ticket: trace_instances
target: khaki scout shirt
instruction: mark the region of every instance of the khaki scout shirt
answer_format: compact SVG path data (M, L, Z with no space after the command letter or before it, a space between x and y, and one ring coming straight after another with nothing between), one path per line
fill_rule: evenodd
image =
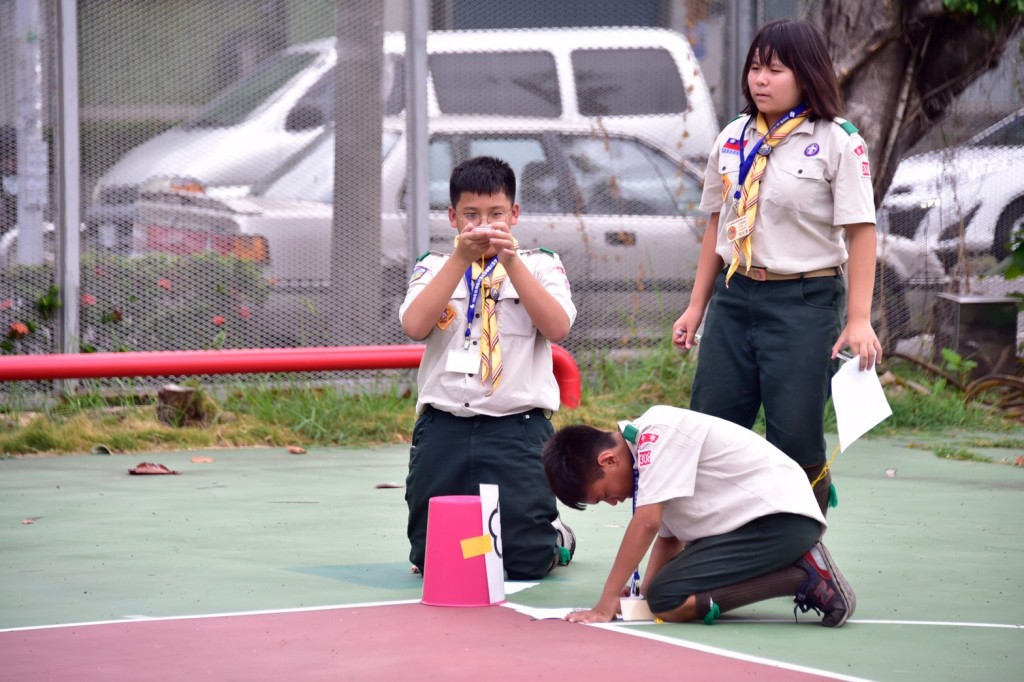
M470 375L446 371L448 351L464 348L469 290L464 277L453 292L449 305L454 309L455 319L443 329L435 325L426 340L426 349L418 371L418 394L417 413L422 413L427 404L460 417L479 415L505 416L539 408L557 410L560 403L560 391L554 376L551 343L539 333L509 278L502 283L496 307L503 372L500 385L489 397L478 373ZM557 254L545 250L519 251L519 257L533 275L562 306L572 323L577 316L564 268ZM410 304L445 263L450 255L430 253L417 262L410 279L408 292L398 314L403 317ZM481 323L479 317L472 322L469 347L478 353ZM483 304L478 303L478 314Z
M843 119L804 121L771 152L762 180L752 243L752 265L782 274L790 274L843 265L849 258L843 238L843 225L875 222L875 210L868 157L864 141L859 134L846 132L841 126ZM716 252L728 264L732 257L732 246L725 237L725 226L737 216L733 196L737 186L741 160L740 139L744 139L743 156L749 154L760 138L750 117L742 116L727 125L718 137L709 157L700 209L711 213L720 212ZM723 200L723 175L728 176L731 186Z
M823 533L826 525L804 471L784 453L750 430L722 419L680 408L660 405L649 408L640 418L632 422L620 422L619 427L629 444L638 478L635 496L637 507L663 502L660 536L677 538L687 542L732 531L760 517L778 513L798 514L819 521Z

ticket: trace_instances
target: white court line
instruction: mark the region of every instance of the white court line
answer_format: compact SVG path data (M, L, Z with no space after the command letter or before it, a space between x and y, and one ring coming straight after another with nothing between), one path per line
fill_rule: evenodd
M979 623L965 622L927 621L893 620L874 620L848 619L847 624L936 626L947 627L962 627L1008 629L1024 629L1024 624ZM733 625L762 624L780 623L797 624L791 619L765 618L744 618L742 619L717 621L724 624ZM655 621L649 620L645 621L616 621L614 625L626 627L655 624Z
M86 626L124 624L151 621L181 621L205 619L219 619L247 615L266 615L276 613L300 613L314 611L325 611L348 608L370 608L380 606L395 606L403 604L420 604L420 599L400 599L395 601L371 601L352 604L331 604L324 606L307 606L300 608L274 608L249 611L229 611L222 613L204 613L193 615L147 615L139 613L128 614L116 620L108 621L86 621L79 623L63 623L41 626L30 626L22 628L0 628L0 633L11 632L24 632L30 630L47 630L57 628L81 628ZM958 623L954 621L874 621L851 619L847 623L863 625L889 625L922 626L950 628L990 628L1010 630L1024 630L1024 624L988 623ZM629 630L637 626L652 625L653 621L640 621L631 623L621 622L597 624L598 627ZM794 623L789 619L745 619L728 622L728 625L736 625L778 623ZM525 615L534 616L536 610L555 611L559 609L540 609L511 602L507 602L502 605ZM532 587L537 584L523 584L523 588ZM512 593L520 591L512 589Z
M96 625L121 624L132 622L165 621L199 619L297 613L359 608L364 608L419 603L420 599L331 605L311 607L234 612L192 615L153 617L142 615L130 615L121 619L35 626L0 629L0 633L48 629L80 627Z
M873 682L869 679L840 674L830 671L802 666L740 653L715 647L659 635L630 627L622 627L618 624L612 623L592 624L593 627L619 632L633 636L708 653L742 661L755 663L771 667L816 675L846 682Z
M1019 629L1024 629L1024 624L975 623L969 622L924 621L894 620L866 620L853 619L846 621L849 623L868 624L895 625L913 625L936 626L959 627L990 628Z

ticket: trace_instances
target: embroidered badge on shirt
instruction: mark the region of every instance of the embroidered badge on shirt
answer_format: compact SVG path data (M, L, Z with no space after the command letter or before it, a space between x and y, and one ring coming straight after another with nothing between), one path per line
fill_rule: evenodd
M816 143L812 143L805 148L804 153L805 157L811 157L815 156L819 153L820 149L819 145Z
M862 167L861 171L863 177L870 177L870 170L868 161L862 161Z
M863 145L859 145L853 150L856 156L863 156L865 152Z
M445 330L456 318L456 312L454 308L451 304L448 304L442 312L441 316L437 322L438 329Z
M409 281L411 283L416 281L426 274L429 270L428 268L422 265L419 265L414 268Z
M722 153L727 154L740 154L740 144L738 138L728 138L722 148Z
M637 459L638 467L644 467L649 466L652 462L652 455L653 449L660 435L653 433L643 433L637 444Z

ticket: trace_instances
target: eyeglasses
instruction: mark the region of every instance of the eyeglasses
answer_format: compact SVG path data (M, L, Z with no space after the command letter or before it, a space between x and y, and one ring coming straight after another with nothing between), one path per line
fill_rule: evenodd
M486 223L507 222L507 218L510 214L505 211L494 211L487 214L486 217L479 213L472 211L456 214L456 215L468 224L476 226Z

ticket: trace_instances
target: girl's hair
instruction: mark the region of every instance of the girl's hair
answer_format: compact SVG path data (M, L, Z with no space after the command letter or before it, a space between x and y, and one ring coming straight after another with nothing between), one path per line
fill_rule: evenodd
M816 25L803 20L783 19L766 24L759 31L752 41L743 68L742 91L747 104L742 113L754 115L758 110L750 92L747 76L756 55L762 64L769 65L776 57L785 66L793 70L804 101L811 109L810 119L833 120L842 114L843 104L833 65L822 33Z
M598 456L601 452L615 447L616 442L611 432L606 432L587 425L572 425L561 428L549 438L543 449L543 461L546 476L553 493L564 505L581 510L585 508L583 501L586 497L587 487L604 475L598 462Z

